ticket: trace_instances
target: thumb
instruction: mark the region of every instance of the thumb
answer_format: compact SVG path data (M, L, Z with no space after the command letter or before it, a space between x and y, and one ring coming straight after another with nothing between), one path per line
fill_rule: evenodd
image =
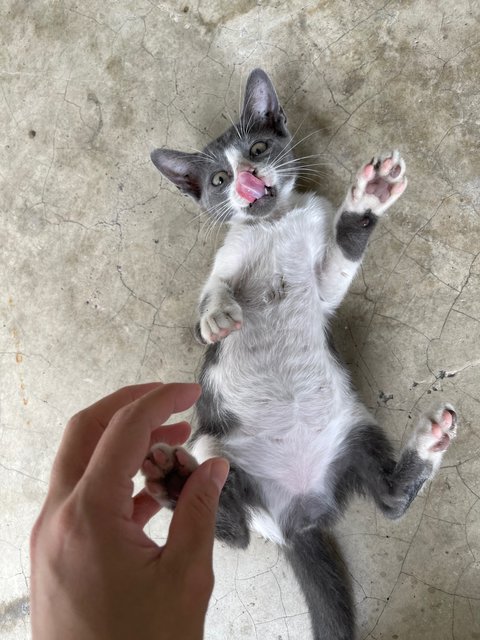
M192 473L185 484L179 497L170 526L168 538L163 554L172 554L192 560L211 562L214 537L216 516L220 494L228 475L229 469L229 462L222 458L214 458L205 462Z

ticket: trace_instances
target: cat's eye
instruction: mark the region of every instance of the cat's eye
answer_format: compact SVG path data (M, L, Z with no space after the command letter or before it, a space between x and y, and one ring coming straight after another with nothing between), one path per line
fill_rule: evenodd
M225 183L228 179L228 173L225 171L219 171L212 176L211 182L213 186L219 186Z
M267 148L267 144L263 141L259 141L252 145L250 152L251 157L255 157L260 155L265 152Z

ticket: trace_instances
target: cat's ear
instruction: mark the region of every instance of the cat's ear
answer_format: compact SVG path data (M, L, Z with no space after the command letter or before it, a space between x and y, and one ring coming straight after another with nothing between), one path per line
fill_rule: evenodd
M176 185L181 192L192 197L198 201L201 197L201 181L200 160L197 154L186 153L179 151L168 149L156 149L151 154L152 161L159 171L174 184Z
M241 120L246 125L255 120L260 121L264 124L272 127L283 136L286 132L286 116L280 104L274 87L268 75L261 68L256 68L250 74L247 80L243 109Z

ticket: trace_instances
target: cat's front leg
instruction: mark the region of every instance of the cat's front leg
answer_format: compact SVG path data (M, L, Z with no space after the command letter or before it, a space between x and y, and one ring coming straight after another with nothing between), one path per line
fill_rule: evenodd
M323 299L334 309L340 304L361 262L369 239L378 220L404 191L407 185L405 174L405 163L397 150L393 152L376 156L358 172L354 183L349 189L342 205L335 216L332 242L327 252L324 262L319 268L319 276L320 292Z
M217 342L227 336L233 331L239 330L242 326L243 316L241 307L235 299L231 285L226 281L219 278L211 278L203 292L199 307L200 317L198 331L203 342L210 344Z
M212 270L200 296L199 311L200 318L195 331L197 339L204 344L213 344L223 339L232 332L241 328L243 320L242 310L235 298L234 290L244 269L246 261L246 251L247 243L238 240L238 230L234 233L230 230L225 239L224 245L218 250Z

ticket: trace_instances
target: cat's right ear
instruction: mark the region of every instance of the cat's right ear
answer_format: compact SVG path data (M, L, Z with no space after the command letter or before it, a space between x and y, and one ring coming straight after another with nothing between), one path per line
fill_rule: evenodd
M250 74L247 80L245 92L244 103L241 119L247 128L252 121L258 121L265 125L272 127L279 135L286 135L286 117L283 109L279 102L275 89L271 80L267 74L261 68L256 68Z
M169 149L156 149L151 154L152 161L159 171L174 184L183 193L199 201L201 197L201 183L200 160L197 154L191 154Z

